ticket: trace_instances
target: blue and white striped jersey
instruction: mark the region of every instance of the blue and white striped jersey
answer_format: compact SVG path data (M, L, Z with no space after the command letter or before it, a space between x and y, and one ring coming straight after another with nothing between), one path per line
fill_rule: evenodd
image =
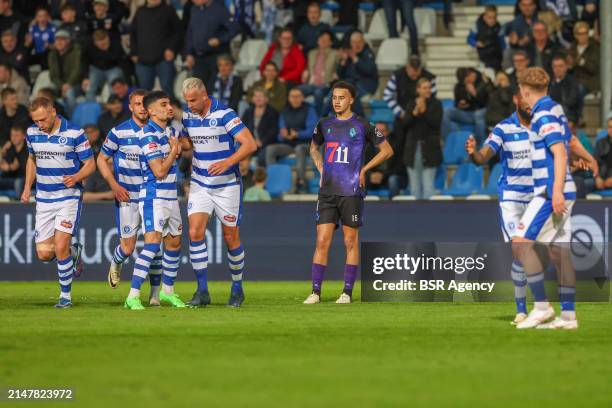
M156 159L165 159L168 155L171 149L169 142L169 137L174 136L176 137L175 130L171 127L162 128L150 119L139 133L140 151L140 160L143 179L139 197L140 201L154 199L177 200L177 165L176 160L163 180L157 180L149 165L150 161Z
M233 109L228 108L211 96L212 105L205 118L191 112L185 112L182 121L181 137L187 137L193 142L193 158L192 162L193 168L191 180L201 186L207 188L222 188L228 186L240 184L240 176L237 164L221 175L213 176L208 173L207 169L214 163L230 157L235 151L234 137L246 127Z
M64 185L63 176L74 175L79 171L83 162L93 158L93 154L83 130L77 126L72 124L59 115L60 123L59 129L54 133L50 135L42 131L35 125L30 126L27 130L26 140L29 153L36 157L36 201L50 203L73 199L81 199L82 185L78 184L73 188L68 188Z
M532 199L534 187L532 172L530 130L521 124L516 112L496 125L485 142L494 152L500 152L501 163L503 171L498 181L499 201L513 201L527 203Z
M546 194L551 199L554 180L554 158L550 148L554 144L563 142L569 160L569 145L572 135L563 108L546 95L536 103L532 110L532 152L534 187L534 195L541 195ZM568 160L565 172L564 194L566 199L576 200L576 187L571 174Z
M131 118L110 130L102 147L101 151L105 156L113 158L114 174L119 184L129 192L131 202L138 202L143 177L140 162L140 156L141 150L139 136L138 134L141 130L140 126Z

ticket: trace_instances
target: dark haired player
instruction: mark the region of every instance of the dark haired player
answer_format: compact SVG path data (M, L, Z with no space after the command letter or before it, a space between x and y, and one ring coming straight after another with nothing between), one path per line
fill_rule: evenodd
M351 109L356 97L355 86L342 81L335 84L332 89L332 103L335 116L321 119L315 128L310 149L310 154L321 176L321 186L316 211L317 233L316 247L313 258L312 269L312 292L304 302L306 304L320 303L321 286L328 259L328 254L334 231L341 221L346 251L346 263L344 273L344 289L336 303L343 304L351 303L352 291L356 278L359 259L358 236L358 229L362 224L362 218L366 172L382 163L393 155L392 148L383 135L365 119L354 114ZM364 165L366 143L370 142L380 150L371 161ZM322 145L324 154L319 151Z

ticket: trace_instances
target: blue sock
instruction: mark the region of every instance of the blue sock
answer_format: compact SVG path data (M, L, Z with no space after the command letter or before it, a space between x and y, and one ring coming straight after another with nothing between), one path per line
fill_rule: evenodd
M561 311L570 312L575 312L575 300L576 288L574 287L558 285L559 294L559 298L561 306Z
M232 292L242 291L242 281L244 269L244 250L241 244L240 246L234 249L228 251L228 262L231 274L232 274Z
M526 278L532 293L536 302L547 302L547 297L545 292L544 277L544 272L540 272L532 275L527 274Z
M208 292L207 273L208 253L207 251L206 240L200 241L190 241L190 259L194 273L195 273L197 282L197 292Z
M150 266L153 260L160 249L160 243L155 244L149 243L150 244L145 244L138 257L134 265L134 270L131 284L131 288L135 290L139 291L149 272Z
M60 296L67 299L71 299L71 288L73 273L73 260L72 256L70 256L63 260L57 259L57 268L58 278L60 286L61 292Z
M162 280L164 285L169 286L174 286L175 279L176 279L179 267L180 250L170 250L164 249L163 258L163 276Z
M161 285L162 275L162 255L160 251L156 255L150 265L149 278L151 287L158 287Z
M121 246L119 245L118 244L114 251L113 256L113 262L117 265L124 263L127 258L127 256L122 250Z
M511 275L512 280L514 285L515 299L517 309L517 313L527 313L526 298L526 291L527 281L523 267L520 261L514 260L512 264Z

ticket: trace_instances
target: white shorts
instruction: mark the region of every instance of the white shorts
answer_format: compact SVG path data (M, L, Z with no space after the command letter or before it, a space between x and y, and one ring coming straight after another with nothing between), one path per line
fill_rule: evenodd
M219 188L205 188L197 184L192 182L190 188L188 204L188 215L199 213L206 213L212 216L213 210L219 220L225 225L230 227L239 226L242 215L242 188L240 184Z
M79 199L71 199L52 203L40 202L36 202L35 230L34 235L36 243L44 241L54 236L56 230L74 235L78 227L83 202Z
M160 232L164 237L169 234L174 236L178 236L182 234L183 227L178 200L151 199L139 202L139 211L142 218L142 223L145 233L150 232Z
M116 223L118 230L118 234L121 239L130 238L136 235L141 224L141 217L139 209L139 202L118 202L116 209Z
M542 243L571 242L571 213L575 201L566 199L565 204L567 209L562 215L558 216L553 213L552 205L552 201L540 196L533 198L529 204L519 224L517 236Z
M502 201L499 203L500 215L500 223L505 242L510 242L513 237L517 235L517 229L521 219L527 207L527 203L516 202L514 201Z

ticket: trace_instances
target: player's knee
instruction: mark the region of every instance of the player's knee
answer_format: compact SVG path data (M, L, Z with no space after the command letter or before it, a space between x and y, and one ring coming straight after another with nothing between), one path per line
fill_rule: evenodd
M512 242L512 251L515 258L519 259L523 259L529 252L531 250L532 244L530 241L528 241L520 239L514 239Z
M205 234L205 230L203 226L190 226L189 229L189 236L191 241L200 241L204 239Z
M223 236L224 240L228 247L229 248L234 248L238 246L239 246L240 242L239 236L237 230L233 229L229 230L223 231Z
M326 236L318 236L316 240L316 245L317 249L322 250L326 250L330 247L331 243L331 238Z
M38 259L43 262L47 262L52 260L55 256L55 252L51 249L47 248L43 249L38 249L38 247L36 251L37 257Z
M350 251L356 248L357 246L357 241L356 237L350 236L345 236L344 239L344 244L347 251Z
M135 249L135 241L134 243L130 242L121 242L120 247L121 245L121 250L122 250L126 257L130 257L133 253Z

